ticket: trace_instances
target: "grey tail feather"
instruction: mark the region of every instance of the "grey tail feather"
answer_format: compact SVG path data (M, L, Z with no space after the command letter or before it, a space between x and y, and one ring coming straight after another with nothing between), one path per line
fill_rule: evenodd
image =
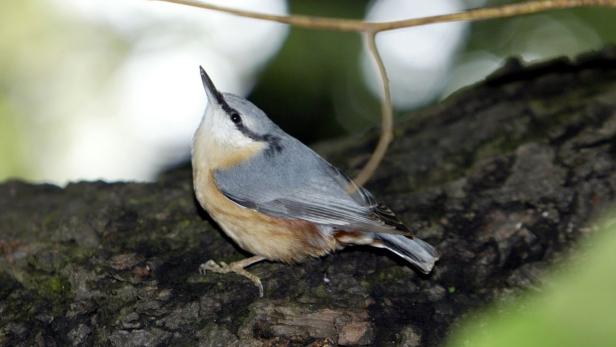
M380 233L373 233L374 241L371 246L387 249L411 263L424 273L429 273L440 256L438 252L435 248L426 242L416 237L411 238L400 235Z

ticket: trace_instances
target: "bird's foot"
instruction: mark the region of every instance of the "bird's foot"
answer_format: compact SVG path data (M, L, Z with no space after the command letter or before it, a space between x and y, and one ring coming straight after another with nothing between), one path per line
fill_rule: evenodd
M199 270L200 274L205 275L207 271L224 274L229 273L234 273L244 277L250 280L259 290L259 297L263 297L264 292L262 284L260 278L244 269L247 266L259 261L263 260L265 258L257 259L255 257L250 258L228 264L222 261L217 263L213 260L209 260L199 266Z

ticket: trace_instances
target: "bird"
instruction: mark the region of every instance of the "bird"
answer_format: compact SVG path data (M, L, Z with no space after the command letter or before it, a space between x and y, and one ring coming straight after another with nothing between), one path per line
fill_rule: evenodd
M199 204L234 242L253 256L229 264L211 259L199 266L199 272L234 273L243 276L253 282L263 297L263 286L259 277L247 271L246 267L265 260L286 263L299 263L311 257L320 257L351 245L365 245L387 249L410 263L423 273L430 273L440 255L434 247L414 235L388 207L377 202L371 193L355 184L351 179L307 146L278 127L263 111L243 97L218 91L205 70L200 65L200 74L207 98L207 104L204 114L194 135L191 154L194 193Z

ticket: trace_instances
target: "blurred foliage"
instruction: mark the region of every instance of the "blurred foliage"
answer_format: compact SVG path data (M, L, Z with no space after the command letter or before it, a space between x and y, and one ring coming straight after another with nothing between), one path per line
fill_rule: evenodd
M359 36L353 33L336 33L293 28L281 51L266 67L250 97L257 105L266 110L278 124L305 142L313 142L321 139L359 131L378 124L380 111L378 99L369 92L360 71L358 57L364 48ZM509 56L521 56L528 60L542 60L561 55L573 56L587 50L598 49L608 43L616 42L616 25L611 18L616 18L616 9L599 9L594 8L554 11L535 15L477 22L471 23L469 38L454 67L445 94L482 78L498 66L503 59ZM321 1L290 1L290 13L349 18L362 18L368 9L369 1ZM510 1L486 1L486 6L510 3ZM469 6L477 6L477 1L466 1ZM435 95L433 101L437 101L440 95Z
M21 159L25 155L21 136L19 136L21 132L17 123L18 113L16 110L10 109L11 107L7 100L0 97L0 156L1 160L0 167L0 178L7 177L16 173L25 173L29 171Z
M58 162L74 149L73 138L77 123L89 117L105 117L101 112L93 115L77 114L94 99L116 69L120 69L128 52L139 45L146 33L139 32L127 39L119 36L103 24L63 13L48 0L0 1L0 51L0 68L3 72L0 81L0 180L13 176L40 180L50 176L50 162ZM368 91L360 67L360 57L363 47L360 37L353 33L337 33L293 28L281 50L262 71L250 98L268 113L284 129L308 143L363 130L378 125L380 110L378 99ZM544 59L558 55L572 55L616 41L616 9L588 9L554 11L537 15L477 22L470 25L470 35L452 70L443 95L434 95L433 102L461 87L482 78L499 65L506 56L520 55L528 59ZM363 18L371 1L363 0L315 0L311 1L291 0L289 6L291 13L348 18ZM175 30L167 25L144 27L143 31ZM466 0L467 6L478 6L482 1ZM502 4L509 1L487 1L486 5ZM407 113L398 111L398 117Z
M263 72L259 81L249 98L267 112L277 124L291 132L302 141L310 142L364 129L379 122L379 101L369 93L361 76L359 56L363 47L360 36L355 33L343 33L292 28L284 46ZM289 1L290 12L311 15L347 18L363 18L368 2L351 0L337 1L319 0L321 1Z
M605 220L598 229L585 241L583 249L574 255L569 262L561 266L555 274L544 280L545 286L539 293L531 294L503 305L498 305L479 315L468 320L452 337L448 346L453 347L471 346L475 347L540 346L549 347L616 346L616 271L616 214L611 219Z
M70 127L81 119L75 108L87 99L96 99L98 87L105 83L111 71L119 65L128 46L109 31L88 22L82 21L58 13L57 8L45 0L0 1L0 53L0 126L0 181L9 177L19 177L31 179L46 179L48 161L56 159L51 154L66 152L70 146ZM47 146L38 146L42 141Z
M587 50L600 48L606 43L616 43L616 26L612 19L616 17L616 9L600 8L580 8L547 12L533 15L475 22L471 23L471 34L467 43L466 52L481 50L505 57L511 55L520 55L526 50L537 50L544 53L545 58L561 55L571 56ZM500 1L492 1L487 4L507 3Z

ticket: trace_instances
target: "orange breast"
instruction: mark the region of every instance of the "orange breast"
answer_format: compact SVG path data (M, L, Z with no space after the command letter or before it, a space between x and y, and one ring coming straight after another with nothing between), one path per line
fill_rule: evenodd
M201 205L233 240L242 248L256 255L260 255L272 260L287 262L295 262L300 261L309 256L320 256L335 250L337 242L332 235L325 235L313 224L305 221L284 219L271 217L251 209L245 208L226 198L217 188L211 171L206 174L195 175L194 182L197 198Z
M325 235L313 224L305 221L284 219L271 217L256 211L240 206L223 195L215 184L215 180L212 174L214 170L233 166L249 158L264 149L264 143L257 142L242 149L231 150L226 146L222 146L205 134L199 129L193 145L193 183L197 199L201 205L233 240L242 248L256 255L263 256L271 260L290 262L300 261L309 256L320 256L330 252L336 248L338 241L331 235Z

